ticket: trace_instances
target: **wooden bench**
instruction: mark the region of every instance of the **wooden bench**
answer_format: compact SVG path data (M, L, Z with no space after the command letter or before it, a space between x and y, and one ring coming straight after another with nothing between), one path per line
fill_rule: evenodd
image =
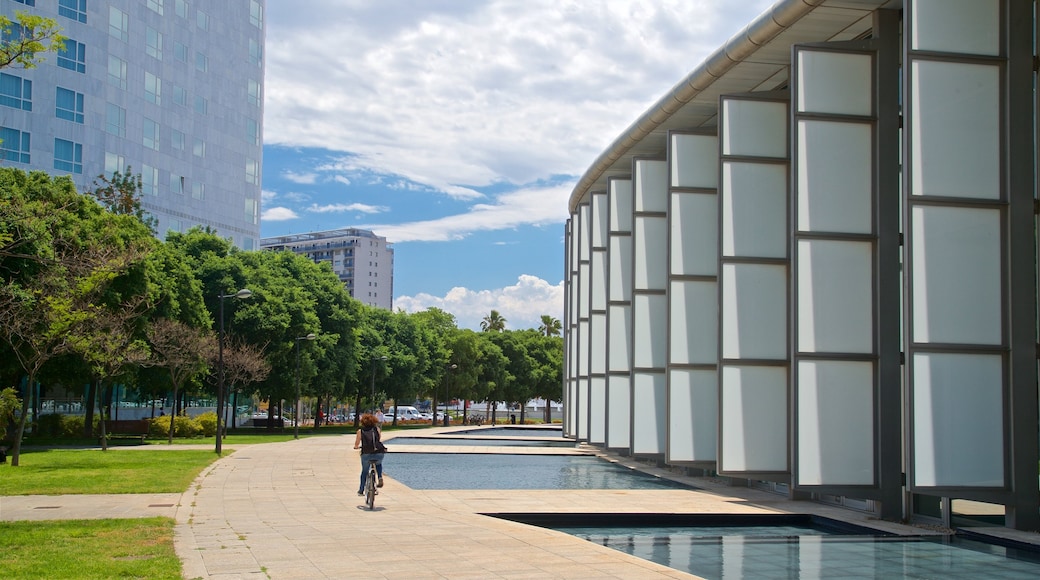
M149 432L149 424L147 419L137 419L135 420L109 420L105 422L105 432L110 441L114 439L123 439L136 440L143 443Z

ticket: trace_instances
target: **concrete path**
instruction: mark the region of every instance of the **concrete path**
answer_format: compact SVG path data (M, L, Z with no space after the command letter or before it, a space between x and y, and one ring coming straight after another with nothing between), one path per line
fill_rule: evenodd
M558 532L481 515L505 512L542 513L814 513L898 533L923 533L922 529L872 520L869 515L810 502L793 502L759 490L729 487L722 480L679 477L668 471L635 464L638 468L709 489L705 491L677 489L651 490L494 490L426 491L409 489L393 479L393 454L411 452L476 452L473 446L394 445L386 463L386 478L373 512L366 509L356 493L361 467L351 436L324 436L271 444L241 446L206 469L185 493L111 496L20 496L0 498L0 520L19 520L165 516L176 518L175 548L184 565L184 578L238 579L391 578L429 579L618 578L692 578L687 574ZM512 446L478 450L508 453L595 453L589 448L521 448ZM453 427L399 433L406 436L452 432Z

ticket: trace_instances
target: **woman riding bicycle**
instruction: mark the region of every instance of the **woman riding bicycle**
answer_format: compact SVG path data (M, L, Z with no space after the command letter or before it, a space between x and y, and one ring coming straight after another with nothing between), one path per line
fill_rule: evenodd
M354 444L354 449L361 449L361 467L360 486L358 492L359 496L363 495L365 490L369 460L375 460L378 477L377 487L383 487L382 463L387 448L382 444L379 422L375 415L366 412L360 418L361 427L357 432Z

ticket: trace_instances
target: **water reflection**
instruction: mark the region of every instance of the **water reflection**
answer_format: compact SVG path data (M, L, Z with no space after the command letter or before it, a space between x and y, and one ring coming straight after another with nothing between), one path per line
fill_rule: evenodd
M595 457L578 456L478 454L391 453L384 462L385 473L413 489L596 489L690 489L679 484L629 469Z

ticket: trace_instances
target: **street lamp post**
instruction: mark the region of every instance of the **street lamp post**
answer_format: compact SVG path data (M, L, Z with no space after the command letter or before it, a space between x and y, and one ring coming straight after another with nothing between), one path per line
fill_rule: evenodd
M242 299L249 298L252 294L251 290L244 288L232 294L219 294L219 325L218 348L218 378L217 401L217 423L215 451L218 456L222 453L223 423L223 419L225 399L224 397L225 383L223 357L223 351L225 330L224 323L224 299L230 297ZM174 421L173 416L170 421Z
M375 383L376 363L381 360L383 361L387 360L388 356L381 356L377 357L373 357L372 362L371 389L370 400L374 408L375 402Z
M313 341L316 337L315 333L310 333L305 336L295 338L296 362L296 397L293 420L294 424L294 439L298 439L300 412L300 400L301 396L300 381L300 340Z
M448 384L453 372L457 369L458 365L453 363L448 368L448 379L445 384L445 398L444 402L445 410L443 420L443 426L449 426L448 407L449 394L448 391Z

